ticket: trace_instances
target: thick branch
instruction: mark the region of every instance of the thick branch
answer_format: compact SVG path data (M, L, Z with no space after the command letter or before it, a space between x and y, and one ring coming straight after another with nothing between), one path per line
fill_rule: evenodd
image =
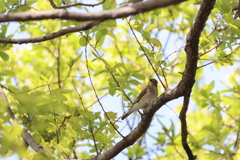
M191 93L191 90L195 82L195 76L197 68L198 54L198 48L199 38L204 27L207 19L215 3L215 0L204 0L192 26L190 31L187 37L187 44L185 49L187 56L187 61L182 79L177 87L173 89L167 91L158 97L154 102L144 109L144 114L140 122L136 128L132 132L110 149L106 152L93 159L104 160L111 159L127 147L131 145L140 137L145 133L150 125L153 116L155 112L161 108L164 104L172 100Z
M182 134L181 132L182 140L182 145L188 156L189 160L194 160L198 157L194 155L193 155L192 151L189 146L187 142L187 138L188 134L187 127L186 115L188 108L190 96L190 94L186 95L185 94L184 99L183 106L180 113L180 118L179 116L181 123L181 130Z
M155 112L153 112L148 112L142 116L142 119L138 125L132 132L110 149L106 152L93 159L94 160L108 160L114 157L124 149L135 143L137 140L139 138L146 132L149 127L152 120L152 118L154 115L154 113L162 106L168 101L172 100L171 91L169 90L160 96L157 101L154 102L152 106L151 104L148 108L155 108Z
M126 7L122 7L122 8L99 12L100 13L87 13L83 14L77 13L71 13L64 11L66 10L50 11L46 11L38 12L34 13L30 12L17 13L5 15L4 14L0 14L0 22L13 21L15 20L11 20L9 19L14 19L17 21L21 20L22 21L34 20L34 18L47 19L61 18L57 16L62 15L70 14L66 16L70 17L69 18L73 15L75 15L76 16L71 18L75 19L74 18L79 16L80 15L90 15L92 14L96 16L102 15L104 17L98 18L95 20L86 22L79 26L65 29L59 31L51 34L39 37L33 38L18 39L14 39L0 38L0 42L5 43L19 44L28 43L33 43L45 41L53 39L70 33L86 30L90 29L95 26L107 19L111 19L105 16L105 14L109 16L113 15L113 13L118 15L118 17L121 16L121 12L124 11L123 13L125 13L125 9ZM173 4L179 3L185 0L173 0L172 3L168 3L160 1L154 5L148 2L146 3L155 8L152 9L156 9L156 6L162 7ZM138 3L132 3L128 4L127 8L134 8L134 7L140 11L140 12L144 12L143 11L142 7L146 4L139 4L144 2L140 2ZM147 6L145 10L147 9L151 10ZM44 18L44 17L48 17L49 18ZM115 11L118 10L118 12ZM154 3L156 2L155 0Z
M158 8L165 7L170 5L177 4L187 0L161 0L155 1L157 0L152 0L150 1L134 3L130 3L125 7L110 10L106 10L99 12L80 13L72 12L68 12L64 10L43 11L37 12L31 12L13 13L5 15L6 14L0 14L0 22L21 21L39 20L50 19L59 19L70 20L83 21L107 19L113 19L125 17L136 14L141 13Z
M193 78L194 77L195 77L197 66L198 54L198 50L199 38L207 20L210 13L214 6L215 2L215 0L204 0L197 15L193 24L187 36L186 41L186 45L185 49L187 56L187 62L185 66L185 69L183 79L184 81L189 76Z
M44 151L43 147L38 144L37 143L33 138L31 134L25 129L22 131L24 131L23 134L23 138L26 143L30 146L31 146L31 147L35 152L39 153L40 151Z
M199 11L194 23L187 37L187 44L185 49L187 56L187 62L185 66L185 70L181 81L178 86L171 90L167 91L161 95L151 104L144 110L144 114L142 117L142 119L136 128L127 136L106 152L102 154L95 158L99 160L103 159L104 160L111 159L127 147L131 145L140 137L145 133L150 125L154 113L166 103L181 96L185 96L188 92L190 94L195 81L195 76L197 67L198 55L198 48L199 38L202 31L204 27L206 21L215 3L215 0L204 0ZM70 13L62 11L52 11L33 13L29 13L29 12L13 14L5 15L0 15L0 22L13 21L26 21L31 20L54 19L59 18L64 19L68 19L80 21L87 20L111 19L123 17L143 12L157 8L166 6L182 2L183 0L175 0L155 1L151 0L153 1L141 2L117 9L99 12L100 13L85 13L87 14Z
M180 115L181 124L182 136L182 145L188 156L189 160L193 160L197 158L194 156L187 142L187 134L188 136L187 126L186 115L188 107L191 90L195 81L195 76L197 68L198 54L198 48L199 40L201 33L210 14L215 4L215 0L204 0L197 15L188 35L187 34L186 44L187 42L185 49L187 56L187 62L185 66L185 70L183 76L182 82L180 82L179 86L180 88L185 87L184 94L184 101L182 109Z

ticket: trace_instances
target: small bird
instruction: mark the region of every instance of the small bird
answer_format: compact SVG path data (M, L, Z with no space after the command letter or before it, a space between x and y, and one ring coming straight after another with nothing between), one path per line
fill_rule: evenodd
M156 99L158 95L158 91L157 86L158 81L155 79L150 79L148 85L144 88L136 99L133 103L132 107L126 112L125 112L121 118L123 120L127 117L132 113L137 110L145 107L149 105L152 101Z

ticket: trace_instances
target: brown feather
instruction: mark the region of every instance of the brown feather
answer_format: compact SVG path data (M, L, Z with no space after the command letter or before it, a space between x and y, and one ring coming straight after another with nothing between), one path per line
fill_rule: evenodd
M138 103L141 98L147 93L147 89L146 86L138 96L134 102L133 102L132 106L129 110L125 112L121 119L123 120L131 114L132 112L129 113L129 112L134 105L134 104Z
M138 102L139 102L139 101L147 92L147 88L145 87L136 99L133 103L134 104Z

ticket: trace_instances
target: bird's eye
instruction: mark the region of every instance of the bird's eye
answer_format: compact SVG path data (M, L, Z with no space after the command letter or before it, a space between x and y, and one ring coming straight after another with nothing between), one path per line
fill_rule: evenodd
M156 83L157 83L156 80L152 79L150 79L151 82Z
M149 80L154 83L156 83L158 82L154 79Z

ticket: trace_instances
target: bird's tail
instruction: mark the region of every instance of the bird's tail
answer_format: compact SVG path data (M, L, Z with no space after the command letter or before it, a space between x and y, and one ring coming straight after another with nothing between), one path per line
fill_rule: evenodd
M129 110L123 114L124 115L120 118L123 120L129 116L134 110L131 109Z

